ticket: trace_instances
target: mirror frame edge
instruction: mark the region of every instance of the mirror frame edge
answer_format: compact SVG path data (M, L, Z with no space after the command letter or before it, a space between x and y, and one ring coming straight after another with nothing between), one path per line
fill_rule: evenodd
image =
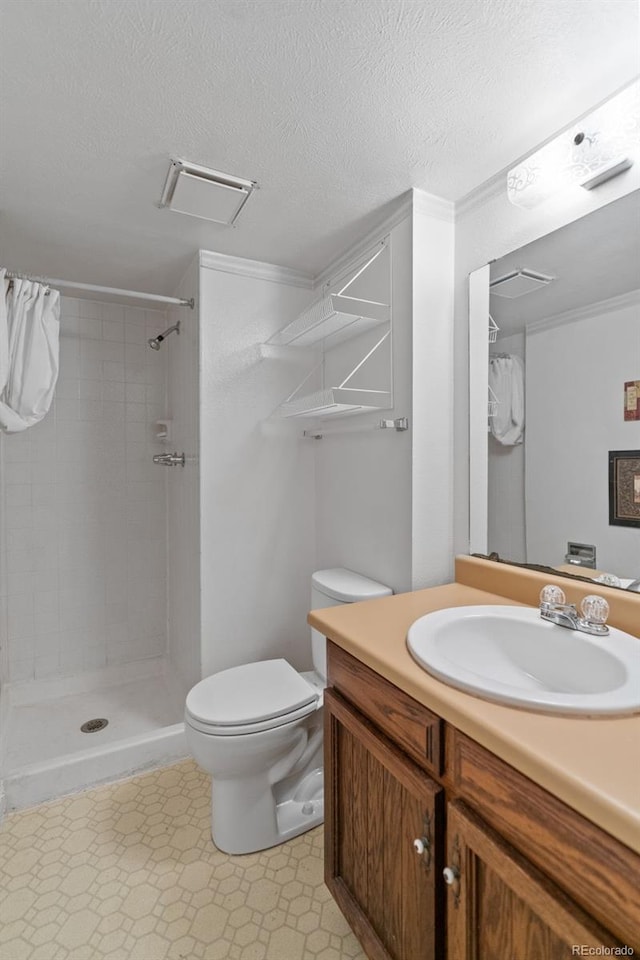
M489 359L488 327L490 287L490 265L488 263L468 274L469 292L468 329L469 341L469 363L468 367L469 389L469 554L479 553L486 554L488 546L488 481L487 402L473 403L472 398L482 397ZM475 476L477 482L471 482Z

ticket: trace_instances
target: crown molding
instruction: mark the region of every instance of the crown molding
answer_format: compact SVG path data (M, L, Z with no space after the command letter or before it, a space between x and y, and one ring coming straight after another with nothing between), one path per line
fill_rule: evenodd
M510 167L502 169L455 202L455 214L456 220L463 217L479 208L502 193L506 194L507 174L512 165Z
M313 278L309 275L295 269L259 261L227 255L208 250L199 250L199 262L201 267L222 272L310 289L313 287Z
M454 202L428 192L415 188L412 190L413 198L413 211L447 222L453 223L455 219L456 208Z
M629 307L640 305L640 289L636 289L605 300L596 302L533 321L526 325L526 333L535 333L556 327L620 311Z
M398 198L397 204L391 213L384 218L353 246L329 263L327 267L314 277L314 288L319 287L347 270L350 265L367 253L374 246L385 238L391 230L415 212L453 223L455 216L455 207L453 202L418 189L414 187Z
M209 250L199 250L199 263L203 268L310 289L324 285L329 279L344 271L355 260L367 253L369 249L388 235L390 231L415 211L448 222L454 222L455 208L453 202L418 189L412 189L400 197L394 209L354 245L330 262L328 266L314 277L292 268L228 255Z
M413 191L409 191L398 198L397 206L382 220L357 242L333 260L318 274L313 279L314 288L322 286L336 276L345 271L351 263L366 254L371 247L385 238L391 230L409 216L413 207Z

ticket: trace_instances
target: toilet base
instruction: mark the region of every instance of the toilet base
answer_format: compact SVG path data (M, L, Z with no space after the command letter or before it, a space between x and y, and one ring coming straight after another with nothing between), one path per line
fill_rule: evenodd
M226 803L224 784L212 782L212 803L211 826L212 840L218 849L229 854L248 854L276 846L301 834L323 823L324 818L323 771L321 767L312 770L297 784L294 792L275 788L268 798L260 791L262 795L255 794L253 800L244 806L243 817L239 818L237 806L233 817L228 822L226 817L220 815L221 805Z
M324 822L324 808L323 771L321 767L310 772L300 783L293 796L276 804L276 814L279 838L278 844L301 834Z

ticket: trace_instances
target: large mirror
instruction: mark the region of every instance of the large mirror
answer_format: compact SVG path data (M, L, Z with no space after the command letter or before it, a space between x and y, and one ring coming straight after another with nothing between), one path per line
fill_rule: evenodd
M471 274L470 294L471 552L497 553L502 560L546 566L611 582L627 589L640 575L640 193L635 191ZM486 307L497 330L485 339L490 325Z

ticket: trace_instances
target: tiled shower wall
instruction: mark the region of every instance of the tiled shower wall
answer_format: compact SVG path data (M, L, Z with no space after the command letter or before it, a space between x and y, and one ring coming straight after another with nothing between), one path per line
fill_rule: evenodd
M155 439L154 422L165 414L166 351L151 351L145 340L167 326L163 312L63 297L61 312L60 372L53 408L42 422L22 433L2 437L3 569L0 584L0 637L3 647L1 679L13 681L65 676L162 654L166 648L166 469L152 463L152 455L165 449Z

